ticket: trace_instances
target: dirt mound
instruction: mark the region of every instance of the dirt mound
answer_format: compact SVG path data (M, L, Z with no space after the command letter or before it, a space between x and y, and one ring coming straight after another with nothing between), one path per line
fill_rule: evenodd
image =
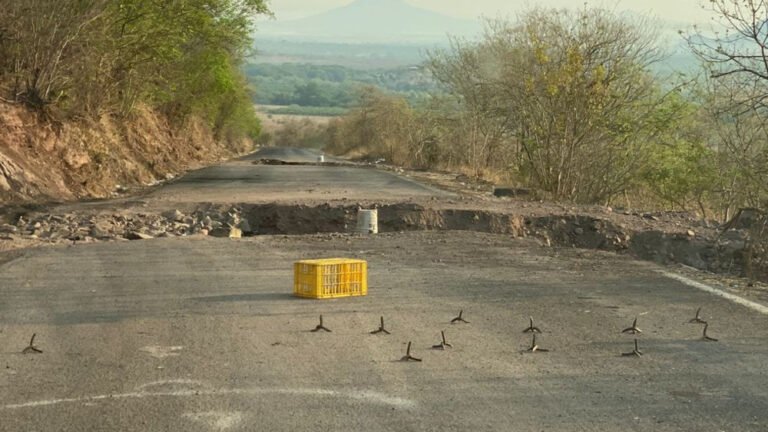
M245 152L251 148L251 143L243 142L225 143L215 140L210 130L202 122L191 120L182 128L174 129L164 117L147 109L138 109L130 119L120 119L105 115L97 121L78 120L55 125L39 119L37 115L20 106L0 102L0 203L35 201L64 201L76 199L109 197L116 191L129 186L148 185L190 168Z

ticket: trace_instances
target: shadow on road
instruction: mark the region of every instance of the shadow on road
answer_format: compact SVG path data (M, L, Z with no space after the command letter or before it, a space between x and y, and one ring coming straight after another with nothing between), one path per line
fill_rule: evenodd
M245 302L254 301L277 300L302 300L289 293L256 293L252 294L245 294L225 295L201 297L192 298L192 300L200 302Z

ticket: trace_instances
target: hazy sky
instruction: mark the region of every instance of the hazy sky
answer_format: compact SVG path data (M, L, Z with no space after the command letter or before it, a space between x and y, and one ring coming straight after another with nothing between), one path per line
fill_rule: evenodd
M555 7L580 7L584 5L584 0L448 0L407 0L410 4L455 16L467 18L476 18L480 16L494 16L512 14L531 5L537 5ZM587 1L589 5L610 7L618 11L629 10L650 14L669 21L678 22L707 22L710 15L700 7L707 0L628 0L606 1ZM351 3L354 0L270 0L271 8L276 14L278 19L293 19L318 13L325 10Z

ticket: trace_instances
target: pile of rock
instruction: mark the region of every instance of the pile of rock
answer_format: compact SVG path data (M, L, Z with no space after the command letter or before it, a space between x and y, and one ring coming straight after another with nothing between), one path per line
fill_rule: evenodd
M207 212L197 211L192 214L185 214L178 210L158 214L148 213L124 214L87 214L41 215L30 218L20 217L15 224L0 225L0 239L8 240L23 239L37 239L53 243L61 242L82 241L86 242L120 240L139 240L164 237L180 237L194 235L237 238L254 233L247 219L243 218L238 208L233 208L225 212L213 211Z

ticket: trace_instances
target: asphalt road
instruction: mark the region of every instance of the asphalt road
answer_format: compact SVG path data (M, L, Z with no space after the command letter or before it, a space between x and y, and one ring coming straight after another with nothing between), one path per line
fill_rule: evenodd
M59 246L0 253L0 431L84 431L105 430L148 431L468 431L766 431L768 422L768 322L761 313L664 276L660 267L611 254L543 247L532 241L472 232L417 232L369 237L339 236L260 236L235 241L203 237ZM333 256L360 257L370 262L370 296L321 302L292 298L292 262L301 259ZM524 353L532 338L523 332L531 315L543 332L536 341L550 352ZM643 333L637 337L643 357L621 357L632 349L635 336L620 334L636 316ZM702 325L688 323L700 306L715 342L701 341ZM399 362L410 340L421 363ZM369 335L383 315L391 335ZM34 332L41 354L21 354ZM432 351L443 329L453 348ZM321 313L332 333L311 333ZM296 175L295 166L273 166L285 177ZM449 324L461 309L469 324Z
M217 239L172 239L28 250L0 266L0 430L165 430L174 431L263 430L287 431L303 430L694 431L764 431L768 422L767 323L764 315L661 276L654 266L611 255L548 249L519 240L472 233L413 233L372 238L262 237L236 241ZM291 298L291 262L301 258L338 255L362 257L371 263L369 297L322 302ZM521 354L531 340L521 332L531 315L544 332L537 342L550 353ZM641 358L623 358L619 353L631 351L633 337L619 334L639 315ZM712 325L709 334L720 342L701 342L701 325L686 324L699 306ZM409 340L423 363L398 363ZM442 329L454 347L445 352L430 350ZM20 354L33 332L42 354ZM391 336L369 335L384 314ZM333 334L310 333L321 313ZM448 324L461 308L470 325Z
M334 165L324 166L316 164L320 151L292 148L265 148L253 154L235 161L194 171L151 192L142 198L156 205L171 205L175 203L205 202L218 203L241 202L253 203L276 202L301 202L339 200L363 201L372 199L385 200L404 200L410 198L438 196L450 196L451 194L373 167L367 168ZM253 165L259 159L271 159L294 163L305 163L308 165ZM338 163L344 161L328 156L325 162Z

